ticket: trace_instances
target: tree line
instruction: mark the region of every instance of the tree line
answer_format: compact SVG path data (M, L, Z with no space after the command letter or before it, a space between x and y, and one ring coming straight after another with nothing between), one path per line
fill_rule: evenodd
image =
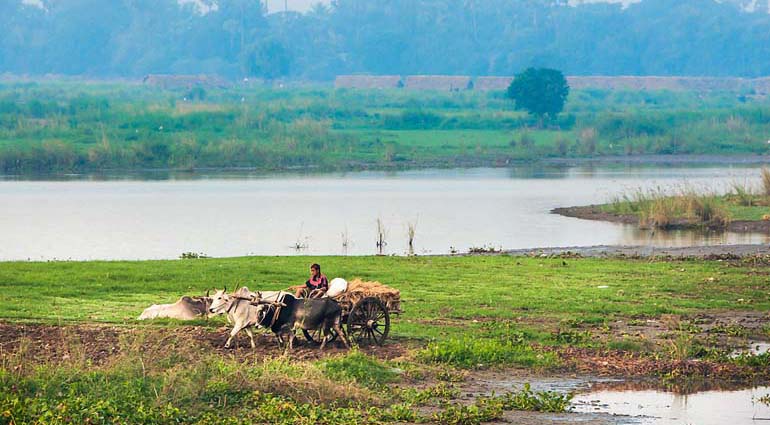
M619 4L595 3L570 6L563 0L388 0L337 0L330 6L318 5L306 13L268 13L260 0L207 0L195 3L172 0L41 0L37 2L0 1L0 73L35 75L54 74L137 78L149 73L216 74L231 78L255 77L327 80L346 73L414 74L513 75L530 66L560 69L567 75L695 75L755 77L770 74L770 13L760 6L750 12L733 2L709 0L646 0L623 8Z

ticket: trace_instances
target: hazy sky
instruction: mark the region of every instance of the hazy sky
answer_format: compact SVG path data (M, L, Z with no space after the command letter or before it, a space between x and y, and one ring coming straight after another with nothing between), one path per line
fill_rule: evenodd
M304 12L309 10L314 4L318 3L329 4L332 0L265 0L267 4L268 12L273 13L283 11L285 7L289 10ZM584 3L597 3L601 2L608 3L621 3L625 6L642 1L643 0L568 0L568 3L573 6ZM757 4L761 4L767 2L770 6L770 0L731 0L740 4L748 11L753 11ZM20 0L23 3L42 7L42 0ZM179 0L180 3L199 3L201 0Z
M290 10L299 11L303 12L308 10L316 3L320 3L329 4L331 0L284 0L266 0L269 13L283 11L285 6ZM21 0L22 3L42 7L42 0ZM200 3L196 0L178 0L182 3Z
M329 4L331 0L286 0L286 5L289 10L301 11L303 12L308 10L315 4L320 2L325 4ZM267 0L268 13L283 11L285 5L284 0Z
M331 0L286 0L286 5L283 0L267 0L269 13L282 11L285 5L289 10L304 11L302 12L309 10L315 3L319 3L329 4ZM570 4L574 5L582 3L594 3L598 2L617 3L622 3L627 6L627 5L641 1L642 0L569 0Z

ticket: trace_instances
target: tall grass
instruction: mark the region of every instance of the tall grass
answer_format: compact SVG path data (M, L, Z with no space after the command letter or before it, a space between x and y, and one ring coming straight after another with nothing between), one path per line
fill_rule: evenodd
M639 225L643 228L658 228L663 229L675 227L699 226L724 227L731 221L731 216L718 195L711 193L702 193L690 187L685 186L671 190L658 187L650 190L636 189L630 192L614 196L606 207L607 211L615 214L634 215L639 216Z
M748 184L735 181L731 183L731 191L729 195L733 196L737 201L739 205L744 206L752 206L754 199L754 194L752 188Z
M512 159L527 160L551 157L634 154L767 154L766 137L768 126L764 105L738 102L718 95L698 99L690 93L605 93L575 91L564 113L547 129L535 129L533 118L512 109L500 93L426 93L422 92L334 90L322 87L283 90L253 89L211 90L191 101L188 92L129 87L119 84L82 84L40 83L33 86L0 85L0 173L66 172L111 169L192 169L206 167L251 167L269 169L296 167L347 168L365 166L419 165L500 164ZM512 143L493 141L496 136ZM443 132L452 135L436 137Z
M767 167L763 167L761 171L761 180L762 194L766 197L770 197L770 171Z

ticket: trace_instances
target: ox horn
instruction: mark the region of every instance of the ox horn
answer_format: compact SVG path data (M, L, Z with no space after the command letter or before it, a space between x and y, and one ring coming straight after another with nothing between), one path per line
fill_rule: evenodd
M207 298L210 297L210 289L207 289L206 296Z
M227 292L226 287L226 286L225 284L223 291L225 294Z

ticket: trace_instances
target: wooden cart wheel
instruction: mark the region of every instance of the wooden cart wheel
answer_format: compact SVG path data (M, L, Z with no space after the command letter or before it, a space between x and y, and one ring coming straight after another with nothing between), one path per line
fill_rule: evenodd
M302 331L307 341L315 344L320 345L322 341L321 336L321 329L308 331L303 329ZM338 334L334 329L330 329L330 334L328 337L327 344L332 342L337 339Z
M390 322L389 311L379 298L367 297L355 304L349 314L347 324L347 336L360 345L372 344L382 345L387 337L390 329Z

